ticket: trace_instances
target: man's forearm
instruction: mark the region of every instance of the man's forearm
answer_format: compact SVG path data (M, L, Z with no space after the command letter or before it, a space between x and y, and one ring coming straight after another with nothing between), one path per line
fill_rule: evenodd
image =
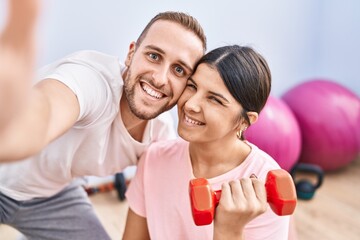
M21 106L26 100L33 76L33 70L35 46L34 42L35 34L36 21L38 13L39 4L39 0L30 0L26 1L18 0L12 0L8 2L8 18L3 31L0 36L0 130L6 127L21 107Z

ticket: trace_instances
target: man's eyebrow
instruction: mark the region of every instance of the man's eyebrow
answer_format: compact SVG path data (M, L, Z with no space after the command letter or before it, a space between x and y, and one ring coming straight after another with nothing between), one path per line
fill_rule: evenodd
M193 68L188 65L184 62L183 61L179 61L181 65L182 65L189 70L190 74L191 73L193 72Z
M165 52L160 48L154 45L148 45L144 47L146 48L144 49L156 50L154 51L160 52L160 53L165 55ZM180 60L179 59L179 63L189 70L191 74L193 72L193 68L189 66L189 65L184 62Z
M149 49L154 50L163 54L165 54L165 52L160 48L154 45L148 45L144 47L147 49Z

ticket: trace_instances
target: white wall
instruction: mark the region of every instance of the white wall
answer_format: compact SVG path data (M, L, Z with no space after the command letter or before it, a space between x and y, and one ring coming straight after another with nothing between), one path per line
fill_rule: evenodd
M354 91L359 97L360 93L359 69L360 65L360 0L346 0L342 1L332 0L299 0L295 1L277 0L242 0L220 0L193 1L187 0L131 1L109 0L45 0L43 4L41 19L38 31L39 48L38 65L42 65L77 50L84 49L94 49L118 56L124 59L130 41L135 40L140 32L146 24L156 13L166 10L178 10L190 13L198 19L205 29L208 39L208 50L226 44L247 44L253 46L263 54L268 61L273 75L273 95L279 96L296 84L312 78L325 78L334 80ZM5 0L0 0L0 23L3 23Z

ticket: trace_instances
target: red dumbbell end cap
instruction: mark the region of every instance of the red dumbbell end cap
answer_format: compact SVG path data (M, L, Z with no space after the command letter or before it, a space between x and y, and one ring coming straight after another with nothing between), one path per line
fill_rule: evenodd
M206 179L202 178L197 178L199 179L194 179L190 180L189 187L189 191L193 218L196 225L199 226L211 224L213 220L215 211L215 199L214 201L215 196L213 192L210 187L210 185Z
M294 183L290 174L286 171L282 169L273 170L268 172L266 181L265 186L267 192L267 196L268 202L270 206L275 213L280 216L289 215L293 214L296 207L297 201L296 191Z

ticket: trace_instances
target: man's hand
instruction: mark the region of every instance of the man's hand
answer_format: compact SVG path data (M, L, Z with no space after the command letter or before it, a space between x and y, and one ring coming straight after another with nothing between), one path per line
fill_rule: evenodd
M34 55L35 49L35 29L38 15L39 5L39 0L8 0L8 14L7 21L1 34L0 35L0 133L16 114L26 100L31 84L34 72L34 65L35 59Z

